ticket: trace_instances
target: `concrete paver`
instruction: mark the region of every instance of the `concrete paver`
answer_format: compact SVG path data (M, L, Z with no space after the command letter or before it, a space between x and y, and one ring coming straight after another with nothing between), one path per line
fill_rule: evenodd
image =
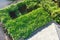
M0 28L0 40L5 40L5 36L3 31L1 27Z
M60 40L60 24L59 26L57 23L56 28L58 34L59 40Z
M55 23L52 23L52 24L40 31L32 37L27 40L59 40L59 38L56 30Z

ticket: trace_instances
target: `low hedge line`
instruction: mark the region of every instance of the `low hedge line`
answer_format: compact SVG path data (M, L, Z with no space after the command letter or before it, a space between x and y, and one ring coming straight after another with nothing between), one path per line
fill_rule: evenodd
M23 15L19 17L14 20L8 20L10 21L5 24L5 28L7 29L9 35L10 34L12 36L13 40L17 40L22 37L24 38L28 38L33 31L41 27L46 24L50 21L51 21L50 15L47 13L49 12L47 12L42 8L37 8L39 9L33 10L33 11L28 13L28 14Z
M13 4L6 8L0 10L0 18L1 16L0 21L2 20L3 24L4 23L8 20L13 19L20 16L21 15L22 15L31 11L38 8L39 6L38 7L37 2L31 2L33 1L29 2L21 1L23 2L21 2L14 4Z

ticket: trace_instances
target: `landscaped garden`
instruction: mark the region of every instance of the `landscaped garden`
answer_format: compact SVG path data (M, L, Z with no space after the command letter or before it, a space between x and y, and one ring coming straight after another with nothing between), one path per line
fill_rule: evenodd
M0 22L1 22L5 25L2 27L6 29L6 32L5 33L11 36L13 40L19 40L20 38L24 38L24 39L28 38L31 34L32 33L39 28L45 25L51 21L53 20L59 24L60 24L60 6L59 8L57 4L59 4L54 2L55 1L49 0L37 0L39 1L35 0L23 0L23 1L13 4L12 4L9 6L5 8L1 9L0 10Z

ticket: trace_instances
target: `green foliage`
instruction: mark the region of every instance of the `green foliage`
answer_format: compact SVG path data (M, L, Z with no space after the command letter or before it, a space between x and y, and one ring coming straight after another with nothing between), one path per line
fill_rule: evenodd
M0 18L0 21L2 21L3 23L6 23L2 19L6 20L6 21L12 19L12 17L10 17L10 15L12 13L16 14L16 18L20 16L23 14L27 13L35 9L37 9L39 7L35 8L36 5L38 4L36 2L30 2L30 3L29 2L25 2L23 1L23 2L19 2L20 3L13 4L6 8L4 8L4 9L0 10L0 14L1 16L0 16L1 18ZM19 8L21 9L19 10ZM24 10L23 8L25 8ZM6 15L5 17L4 15ZM6 17L7 19L5 19ZM32 10L29 9L32 9ZM30 11L27 10L30 10ZM23 11L21 12L21 11ZM22 13L22 12L24 12ZM32 4L33 3L33 4ZM32 5L33 5L33 6ZM25 7L24 7L25 6ZM4 16L4 17L3 16ZM3 17L3 18L2 18Z
M53 19L54 20L58 23L60 24L60 9L56 10L51 14L51 16Z
M23 13L27 11L27 7L25 2L21 2L23 3L19 3L17 4L18 10L22 13Z
M8 13L4 10L0 10L0 22L3 22L4 23L8 20L10 20L10 17Z
M38 2L37 0L28 0L21 2L14 4L13 4L8 7L4 9L0 10L0 21L4 23L5 25L6 30L7 28L8 34L10 34L12 36L13 40L17 40L22 37L24 38L28 38L32 32L36 30L44 25L50 21L51 21L51 19L55 20L56 22L60 24L60 8L58 8L56 4L50 0L51 1L47 0L41 0ZM10 15L12 13L16 14L17 17L14 19L11 18ZM41 4L40 2L41 1ZM26 13L26 14L25 15L25 13ZM23 14L24 14L24 15L23 16Z
M58 8L58 6L53 2L45 2L41 4L43 5L42 6L44 9L45 10L51 14L51 18L56 21L56 22L60 24L60 15L59 17L60 13L60 8Z
M46 12L43 8L39 8L35 10L34 10L31 12L27 14L23 15L19 17L15 20L11 20L5 24L7 31L8 29L8 34L9 34L14 38L12 39L17 40L21 37L26 38L28 38L33 31L41 27L50 21L51 21L50 14L49 16L48 12Z

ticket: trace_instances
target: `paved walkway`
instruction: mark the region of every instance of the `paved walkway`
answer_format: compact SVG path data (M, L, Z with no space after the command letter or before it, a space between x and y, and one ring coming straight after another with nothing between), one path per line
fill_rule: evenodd
M5 40L5 36L3 31L1 26L0 29L0 40Z
M1 22L0 25L0 40L10 40L6 34L4 32L2 26L1 28L2 24Z
M59 40L60 40L60 24L59 26L57 23L56 28L58 34Z
M59 39L56 29L56 24L55 23L51 23L51 25L50 25L37 33L35 35L28 39L29 40L59 40ZM60 34L60 31L59 32Z
M0 0L0 9L5 7L11 3L13 1L4 0Z

